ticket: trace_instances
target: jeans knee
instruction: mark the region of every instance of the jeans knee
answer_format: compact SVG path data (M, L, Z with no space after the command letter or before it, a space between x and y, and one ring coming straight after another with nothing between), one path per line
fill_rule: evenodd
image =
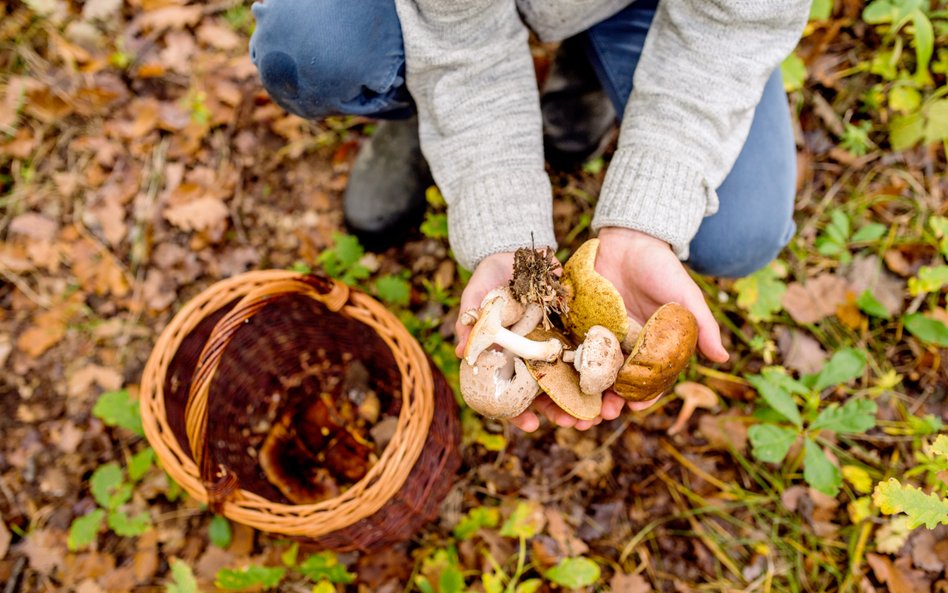
M275 102L292 113L312 120L334 114L381 115L410 110L411 103L405 84L404 74L405 64L400 25L392 2L376 0L355 3L336 1L314 3L306 0L269 0L253 5L256 27L250 42L251 59L259 71L262 83Z
M716 233L705 233L703 237L699 235L691 244L688 264L695 271L704 275L727 278L737 278L747 276L764 267L774 260L789 242L797 228L791 216L780 216L778 212L774 215L766 221L762 220L751 221L748 226L723 229Z

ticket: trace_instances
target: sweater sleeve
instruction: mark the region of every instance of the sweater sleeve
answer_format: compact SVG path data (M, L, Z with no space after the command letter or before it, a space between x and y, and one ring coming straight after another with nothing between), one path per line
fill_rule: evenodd
M544 168L539 98L528 41L528 33L517 14L515 0L476 0L460 3L449 0L395 0L405 44L408 87L417 105L422 149L448 205L448 221L451 246L460 265L472 270L487 255L531 245L555 247L552 220L552 190Z
M716 191L734 164L747 137L755 109L770 75L796 44L808 14L810 0L784 0L765 2L754 0L669 0L660 2L635 73L633 89L625 110L618 146L606 175L592 227L618 226L639 230L668 242L682 260L688 258L688 246L700 226L702 218L717 212L718 202Z

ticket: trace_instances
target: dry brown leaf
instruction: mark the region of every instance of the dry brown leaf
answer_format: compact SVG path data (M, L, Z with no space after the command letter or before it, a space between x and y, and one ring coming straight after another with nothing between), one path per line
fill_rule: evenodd
M82 7L82 15L85 20L106 20L117 15L122 7L123 0L86 0Z
M128 227L125 221L126 212L124 207L120 204L113 200L108 200L89 210L89 212L95 223L90 225L99 227L103 236L113 247L117 246L126 238L128 231Z
M65 336L68 323L79 308L74 298L48 310L40 312L33 317L31 325L18 336L16 344L18 349L29 356L36 358L55 345Z
M909 557L903 557L893 563L888 557L876 554L868 553L866 558L876 577L879 581L887 584L891 593L921 593L930 591L931 583L921 571L912 570L909 565L911 561Z
M157 531L152 529L139 536L136 551L132 563L134 576L137 583L142 583L153 577L159 567L158 546L158 538Z
M828 354L823 349L819 342L808 334L795 329L790 329L780 326L775 329L778 347L782 357L784 366L788 368L805 374L818 372L828 358Z
M791 512L797 512L800 507L801 503L805 498L807 494L807 487L800 485L795 485L786 489L781 495L781 500L784 506Z
M49 241L54 239L58 230L58 224L46 216L33 212L29 212L16 216L10 223L9 230L12 235L20 235L32 239Z
M568 524L560 511L552 508L545 508L544 512L547 522L547 530L550 535L564 552L569 556L577 556L586 553L589 549L586 543L575 535L574 531Z
M167 6L148 11L144 13L136 19L144 30L157 29L180 29L190 26L195 26L201 19L203 15L203 8L199 4L189 6Z
M12 540L12 535L5 523L1 518L0 520L0 560L3 560L6 556Z
M67 383L67 392L70 397L85 397L91 394L93 386L97 386L104 391L112 391L120 389L123 383L123 378L120 372L113 369L92 364L82 366L69 377Z
M651 584L643 577L639 574L632 574L632 575L616 572L610 581L609 585L613 593L651 593L653 590Z
M14 159L27 160L37 147L39 141L28 128L20 128L12 139L0 145L0 155L6 156Z
M128 294L130 289L129 282L123 270L112 255L88 241L82 240L73 244L69 254L72 259L71 266L73 272L83 289L100 296L111 294L117 297L122 297Z
M176 285L172 279L160 270L156 269L150 269L143 284L142 291L143 297L149 309L154 312L161 312L168 308L177 298Z
M698 431L708 442L711 449L726 451L731 447L742 453L746 452L748 433L748 429L746 423L740 420L740 414L736 409L722 415L702 414L698 422Z
M197 30L197 37L202 43L215 48L226 51L233 50L243 45L243 39L239 36L230 28L215 22L204 22Z
M165 36L166 42L166 48L161 51L159 57L162 66L168 70L180 73L185 73L190 70L193 58L197 49L193 36L189 33L185 31L172 31Z
M848 292L846 302L838 305L836 309L836 314L841 323L845 326L851 329L857 329L863 326L866 318L861 312L856 302L856 298L853 292Z
M224 224L229 214L227 207L220 199L212 197L203 197L189 202L168 208L164 212L165 218L173 225L183 230L190 231L203 231Z
M909 277L914 275L914 267L900 250L890 249L884 253L883 258L887 266L890 270L903 277Z
M837 305L845 303L847 287L846 283L843 279L831 274L826 273L810 279L804 284L797 282L789 284L782 300L783 306L796 322L802 324L810 324L815 323L836 312Z
M895 316L902 312L905 293L905 282L886 271L876 255L865 256L857 255L853 260L846 273L850 291L857 297L868 289L890 315Z
M30 532L25 538L23 544L17 548L27 556L30 568L42 575L50 576L59 568L63 566L66 549L65 543L67 538L65 531L50 529L39 529Z
M938 555L935 548L936 544L935 536L931 531L921 530L915 536L912 540L912 559L915 566L930 572L940 573L944 569L945 565L943 561Z

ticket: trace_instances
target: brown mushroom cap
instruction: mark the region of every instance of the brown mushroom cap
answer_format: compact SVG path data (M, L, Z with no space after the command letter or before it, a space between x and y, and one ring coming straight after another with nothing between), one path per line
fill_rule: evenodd
M599 243L599 239L591 239L582 244L565 264L561 281L569 292L568 312L564 317L564 322L577 341L583 340L588 330L595 325L601 325L610 330L620 341L624 339L629 330L628 318L624 302L619 292L611 282L594 270L594 266Z
M632 350L619 372L613 389L617 394L630 401L647 401L660 395L674 384L680 372L686 367L694 353L697 343L698 329L696 319L688 309L677 303L668 303L659 308L644 325Z
M600 415L602 404L602 394L586 394L581 391L579 374L573 366L559 358L552 362L534 361L526 360L526 366L544 392L567 413L579 419L590 420ZM571 347L570 341L562 334L554 330L548 330L538 327L526 337L535 340L557 339L567 347Z
M617 337L607 328L598 325L590 328L583 343L576 350L574 365L580 374L580 388L584 394L600 394L614 384L618 373L624 362L624 357Z
M506 353L494 350L485 350L477 359L473 366L462 360L459 381L462 395L467 405L480 414L492 418L512 418L525 411L539 393L540 388L525 366L523 361Z

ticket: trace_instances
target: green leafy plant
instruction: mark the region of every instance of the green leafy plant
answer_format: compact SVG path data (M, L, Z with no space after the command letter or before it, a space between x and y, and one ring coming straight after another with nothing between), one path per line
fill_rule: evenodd
M92 411L93 415L109 426L124 428L139 436L144 436L140 413L140 404L137 398L132 398L127 390L118 390L103 393L96 402Z
M777 367L765 368L760 374L747 376L748 381L755 387L764 402L755 415L760 421L749 429L748 434L752 447L752 454L758 460L773 463L783 462L795 442L802 438L801 456L789 466L803 465L804 479L809 485L822 492L835 496L843 482L842 472L828 458L824 449L821 433L850 434L864 433L876 425L877 403L863 399L851 399L841 405L835 404L821 406L821 392L826 388L843 384L862 375L866 364L866 355L862 350L847 349L837 352L819 373L804 376L798 382Z
M321 252L317 260L326 274L347 284L354 285L370 276L370 270L360 262L365 254L364 249L355 236L338 233L333 233L334 246Z
M122 507L132 499L135 482L139 481L153 464L154 452L149 447L134 455L128 465L128 474L115 462L107 463L96 468L89 481L90 492L99 507L87 514L74 520L70 528L67 543L69 549L74 550L88 546L95 541L104 523L117 535L125 537L132 537L140 535L151 528L151 519L147 511L134 515L129 515Z
M198 593L199 589L196 579L190 567L183 561L176 559L172 559L170 568L171 574L171 581L165 585L165 593Z
M734 286L738 293L737 304L748 312L749 318L753 321L769 321L773 315L782 309L781 299L787 288L785 283L781 280L777 270L773 264L761 269L746 277L740 279L735 282Z
M355 575L338 562L337 556L329 550L308 556L302 562L298 561L299 546L295 542L280 555L283 566L246 565L238 568L224 568L218 571L215 578L215 585L219 588L227 590L264 589L274 588L281 584L288 576L309 581L315 584L313 591L335 591L334 583L347 584L355 581Z
M910 529L923 525L932 530L939 524L948 524L948 500L945 496L946 485L942 482L931 492L927 493L915 486L904 484L894 477L877 485L873 494L873 502L885 514L904 514L908 519ZM939 435L928 449L929 463L937 465L943 471L948 471L948 435Z

